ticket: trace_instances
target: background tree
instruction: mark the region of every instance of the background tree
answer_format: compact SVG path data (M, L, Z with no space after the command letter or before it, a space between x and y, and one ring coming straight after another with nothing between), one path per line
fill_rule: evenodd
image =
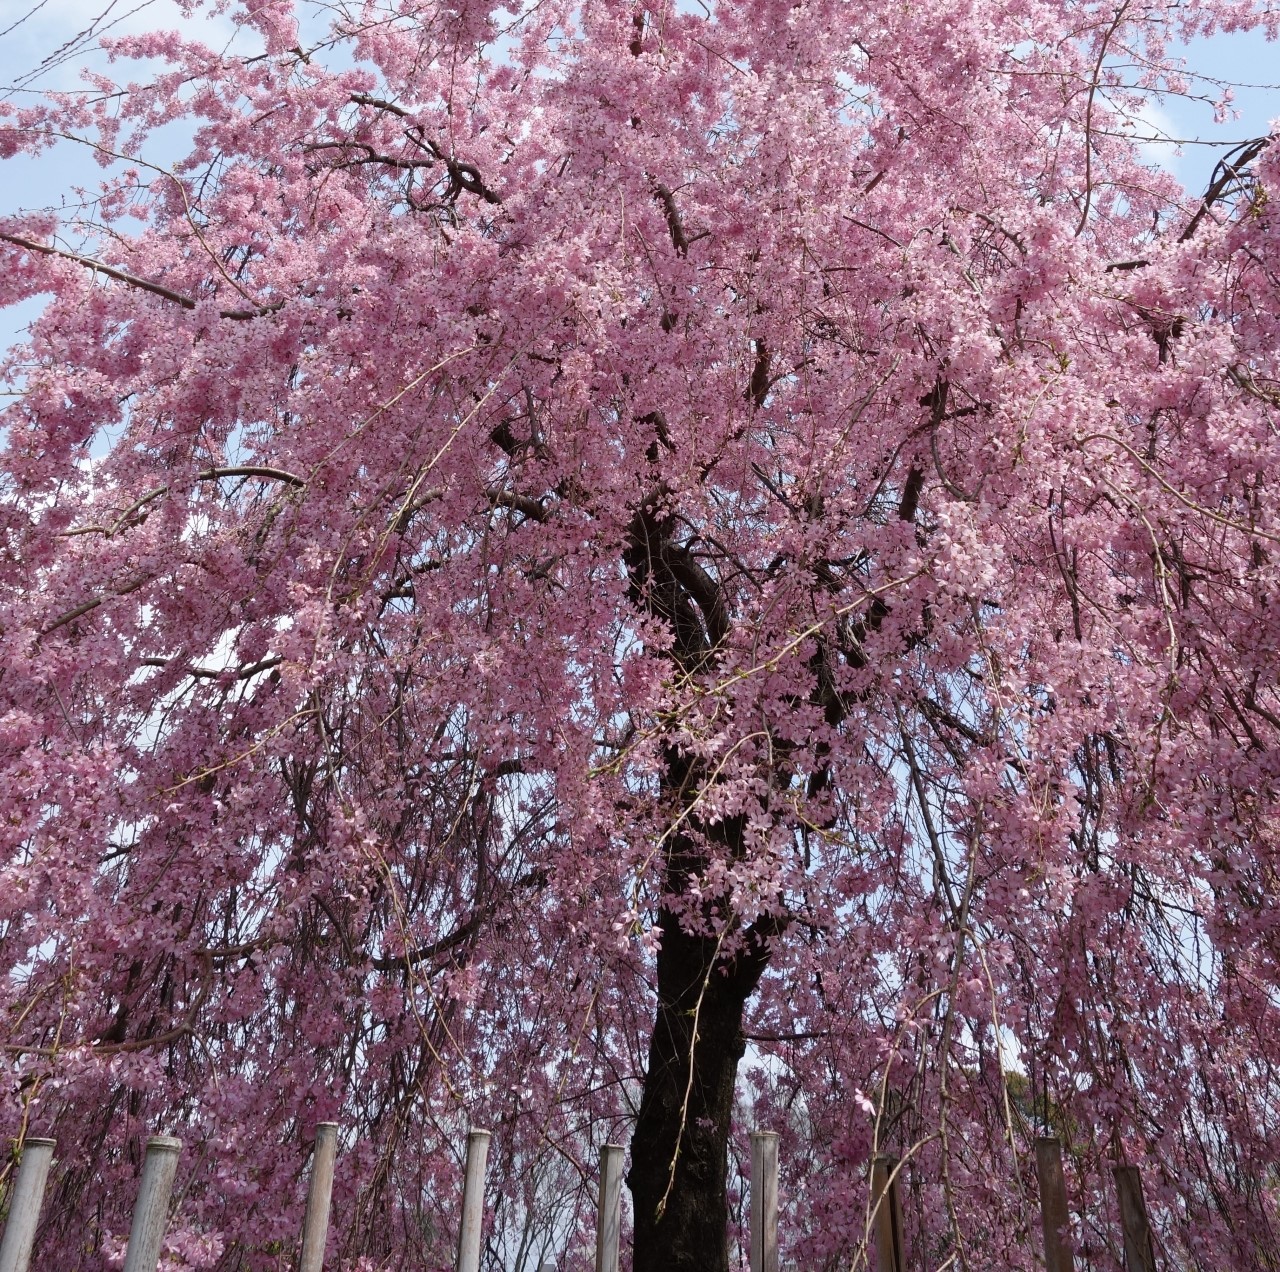
M6 411L0 532L0 790L5 810L0 920L9 1134L56 1133L64 1160L45 1244L63 1268L100 1267L122 1240L142 1129L174 1127L192 1144L172 1250L191 1267L270 1268L287 1263L300 1205L298 1136L334 1117L355 1137L340 1166L337 1242L378 1268L448 1263L459 1134L469 1119L494 1127L512 1234L566 1166L585 1178L589 1143L629 1136L637 1271L728 1267L726 1185L736 1091L786 1135L792 1256L804 1268L846 1267L866 1259L866 1160L879 1147L908 1157L911 1259L921 1267L1035 1266L1027 1145L1045 1119L1067 1136L1088 1266L1117 1266L1104 1193L1114 1161L1143 1163L1164 1249L1182 1266L1275 1267L1277 1256L1277 511L1276 153L1263 138L1227 155L1202 201L1141 163L1122 125L1146 94L1173 86L1168 40L1263 19L1247 2L1180 7L980 0L958 6L719 3L711 10L625 4L335 4L328 36L306 48L287 0L228 7L262 49L238 58L167 33L115 41L118 57L160 60L150 79L4 108L0 154L33 154L73 137L105 164L101 187L73 216L5 220L0 301L53 294L8 368L23 390ZM147 159L155 130L181 121L191 151L171 169ZM570 1241L592 1221L580 1197L548 1221Z

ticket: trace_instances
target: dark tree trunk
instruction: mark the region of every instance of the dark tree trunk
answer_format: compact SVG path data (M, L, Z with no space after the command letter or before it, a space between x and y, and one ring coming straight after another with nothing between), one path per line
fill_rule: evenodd
M779 926L742 928L725 916L712 923L709 902L682 918L679 902L715 855L738 859L744 851L745 822L740 816L705 823L695 811L700 789L712 779L675 746L666 755L665 791L678 829L669 838L664 890L668 901L659 910L661 943L657 959L657 1005L639 1114L632 1140L632 1164L628 1179L634 1202L634 1272L728 1272L726 1176L737 1067L745 1049L743 1011L769 960L769 939ZM730 628L721 588L687 548L672 541L673 519L660 513L663 491L657 491L635 515L625 556L634 602L670 627L673 640L670 655L685 675L695 675L714 661Z
M722 945L708 907L682 925L679 901L715 856L742 859L745 825L737 819L703 823L696 810L699 788L715 780L673 746L666 756L665 792L679 818L669 841L664 903L659 913L661 945L657 961L657 1006L628 1179L635 1208L634 1272L728 1272L726 1183L728 1150L737 1067L745 1049L743 1011L769 961L771 940L785 928L786 917L760 920L747 929L729 927ZM670 629L669 658L683 676L695 678L717 662L732 633L731 596L704 563L710 553L731 576L742 571L711 538L676 539L691 522L675 517L672 489L659 479L642 500L631 521L623 553L632 603ZM836 687L833 665L838 655L857 669L868 666L863 644L890 613L887 602L875 596L860 616L816 641L810 705L821 706L828 727L839 727L849 706ZM772 386L770 350L757 338L753 373L743 395L757 409L763 408ZM903 486L897 515L914 523L923 485L923 469L912 466ZM657 469L661 447L674 451L666 419L654 410L637 421L654 429L647 460ZM846 585L840 568L823 562L812 570L813 593L835 595ZM681 256L688 248L673 199L663 186L654 188L666 211L674 247ZM786 740L774 737L771 744L772 778L789 784ZM819 766L807 777L808 798L818 799L832 780L818 743ZM945 415L949 385L942 379L924 400L938 421ZM642 51L645 25L642 13L635 20L634 56ZM814 519L823 513L820 499L808 509Z
M737 1066L745 1048L742 1027L744 1007L759 980L768 958L766 941L752 934L735 958L716 960L716 938L687 934L674 914L664 910L660 918L662 942L657 962L658 1004L640 1110L632 1142L632 1164L628 1179L634 1202L634 1272L727 1272L727 1157Z

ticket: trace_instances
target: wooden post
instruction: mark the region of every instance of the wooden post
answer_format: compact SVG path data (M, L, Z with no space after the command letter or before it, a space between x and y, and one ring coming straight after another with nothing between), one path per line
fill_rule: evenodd
M751 1154L750 1179L750 1272L779 1272L777 1214L778 1176L778 1133L768 1131L753 1131L750 1137Z
M476 1129L468 1133L462 1209L457 1262L457 1272L479 1272L484 1204L484 1180L490 1137L490 1131Z
M9 1211L3 1239L0 1243L0 1272L27 1272L55 1143L53 1139L29 1137L23 1141L21 1159L16 1180L9 1198Z
M1134 1166L1118 1166L1113 1169L1118 1194L1127 1272L1156 1272L1154 1248L1145 1205L1139 1167Z
M1036 1167L1039 1185L1043 1235L1045 1248L1047 1272L1073 1272L1073 1255L1069 1227L1069 1214L1063 1167L1061 1141L1056 1137L1039 1137L1036 1142Z
M886 1155L877 1155L872 1162L872 1186L873 1228L875 1239L877 1272L906 1272L906 1266L898 1185L894 1171L898 1164L897 1158Z
M308 1194L303 1227L299 1272L322 1272L327 1239L336 1156L337 1123L321 1122L316 1127Z
M605 1144L600 1151L600 1163L595 1272L619 1272L620 1210L623 1158L625 1150L621 1145Z
M133 1216L124 1272L156 1272L169 1217L169 1203L182 1141L166 1136L153 1136L148 1139L138 1197Z

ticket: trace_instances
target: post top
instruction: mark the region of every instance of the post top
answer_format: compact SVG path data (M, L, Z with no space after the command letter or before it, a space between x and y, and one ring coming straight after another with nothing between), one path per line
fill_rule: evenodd
M173 1152L180 1152L183 1146L183 1141L175 1137L163 1135L153 1135L148 1138L146 1145L149 1151L153 1149L160 1151Z
M47 1137L28 1136L22 1141L23 1147L54 1147L56 1144L56 1139Z

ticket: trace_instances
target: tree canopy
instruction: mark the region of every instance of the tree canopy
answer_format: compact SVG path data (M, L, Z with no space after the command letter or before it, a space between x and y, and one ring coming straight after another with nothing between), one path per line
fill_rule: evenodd
M1138 1163L1170 1267L1273 1269L1279 1264L1280 502L1280 150L1261 137L1224 155L1209 190L1190 194L1142 159L1127 125L1151 95L1183 88L1169 46L1214 29L1275 26L1251 0L1136 6L1116 0L707 0L707 4L337 0L326 35L304 46L290 0L224 1L260 49L242 56L161 31L110 42L123 77L0 107L0 157L33 156L71 138L102 166L79 208L0 219L0 303L51 298L4 368L17 390L0 418L0 1127L59 1138L47 1266L103 1268L126 1235L141 1130L175 1130L190 1145L170 1249L176 1266L241 1270L287 1267L302 1203L300 1140L319 1119L344 1124L333 1252L367 1270L445 1266L451 1256L460 1130L493 1127L492 1265L532 1267L543 1238L574 1268L591 1218L591 1144L628 1142L636 1272L726 1269L739 1222L741 1143L752 1124L782 1131L786 1257L805 1271L866 1266L869 1157L900 1156L913 1268L1035 1268L1034 1137L1049 1128L1065 1140L1082 1266L1118 1268L1109 1168ZM180 163L153 160L159 132L183 138Z

